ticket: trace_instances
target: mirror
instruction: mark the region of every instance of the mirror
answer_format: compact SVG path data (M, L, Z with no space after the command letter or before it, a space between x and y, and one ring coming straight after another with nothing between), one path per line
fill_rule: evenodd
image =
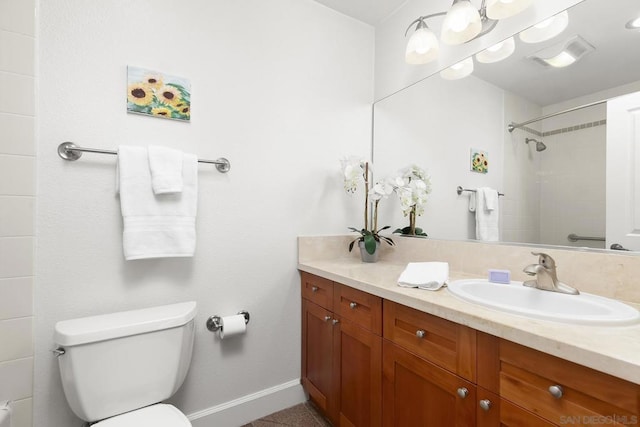
M640 44L640 30L625 29L625 23L640 16L638 0L586 0L569 9L569 26L559 35L547 41L533 44L523 43L516 34L516 52L501 62L486 64L476 61L473 75L459 80L445 80L435 74L393 95L374 104L373 158L377 178L392 175L399 169L412 163L425 168L431 176L432 190L424 214L417 219L417 226L423 228L430 238L456 240L476 239L475 216L469 211L470 191L457 195L457 186L472 190L481 187L492 187L505 195L499 198L500 224L500 241L550 246L572 246L604 249L614 242L604 241L606 226L606 104L600 104L528 124L509 132L506 127L511 123L520 123L574 107L640 90L640 55L633 53ZM541 65L541 61L527 58L541 51L540 57L555 45L574 40L578 35L588 52L572 65L562 68ZM380 204L380 216L394 228L407 226L397 201ZM472 171L472 156L478 153L484 154L488 161L487 173ZM579 237L575 242L569 239L570 234Z

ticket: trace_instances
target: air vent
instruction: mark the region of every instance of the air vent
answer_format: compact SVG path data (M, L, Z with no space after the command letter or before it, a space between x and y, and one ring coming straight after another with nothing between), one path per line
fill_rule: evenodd
M595 47L593 46L580 36L575 36L564 42L559 43L541 50L527 57L530 60L545 67L549 67L562 68L571 65L587 54L595 50Z

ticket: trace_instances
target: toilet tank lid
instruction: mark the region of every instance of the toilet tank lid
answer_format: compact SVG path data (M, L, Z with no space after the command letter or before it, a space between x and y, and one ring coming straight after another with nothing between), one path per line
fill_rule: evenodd
M194 319L196 312L196 301L181 303L107 314L67 320L57 322L55 326L54 339L56 344L63 346L70 346L83 344L145 333L182 326Z

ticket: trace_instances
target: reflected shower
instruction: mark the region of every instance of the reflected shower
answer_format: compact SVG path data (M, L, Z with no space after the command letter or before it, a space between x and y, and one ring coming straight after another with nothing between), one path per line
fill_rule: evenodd
M547 148L545 144L541 141L531 138L526 138L525 141L526 144L529 144L529 142L535 142L536 144L536 151L539 152L543 151Z

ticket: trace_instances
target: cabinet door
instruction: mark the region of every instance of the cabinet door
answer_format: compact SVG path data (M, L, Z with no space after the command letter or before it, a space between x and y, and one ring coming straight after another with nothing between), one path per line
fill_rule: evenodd
M385 426L410 427L468 427L475 426L476 416L476 390L473 384L419 357L408 352L385 340L383 344L383 422Z
M302 303L302 384L312 401L327 415L332 419L331 415L335 410L335 389L332 372L333 336L332 313L315 304L303 298Z
M335 356L334 367L335 381L339 386L339 426L376 427L381 426L382 376L382 338L349 321L342 319L336 331L337 342L334 342L334 352Z

